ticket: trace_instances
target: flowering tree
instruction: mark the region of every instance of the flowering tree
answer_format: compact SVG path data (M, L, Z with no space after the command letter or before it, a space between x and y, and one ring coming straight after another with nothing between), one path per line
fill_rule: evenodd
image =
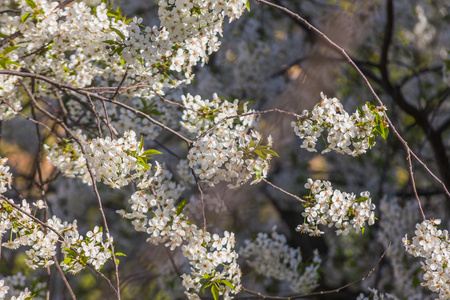
M428 298L450 299L450 247L448 229L450 168L446 150L448 141L448 63L445 52L449 42L444 30L450 7L438 4L383 1L363 4L351 1L287 1L283 3L260 0L160 0L148 5L147 16L127 18L121 9L105 1L94 4L68 0L60 3L43 0L6 0L0 4L0 118L3 129L0 168L0 230L3 268L0 283L0 299L63 298L97 298L226 299L246 297L246 293L267 299L292 299L334 294L343 299L423 299ZM349 69L333 69L343 74L339 86L323 85L313 97L320 100L304 110L284 99L297 99L291 91L310 79L317 58L339 64L344 61ZM354 33L367 43L348 55L345 40L335 43L331 26L349 17L362 20L364 30ZM325 34L294 11L302 11L330 32ZM411 20L396 13L401 8L416 11L411 32ZM362 31L377 27L383 37L382 41ZM136 10L129 2L124 9ZM425 172L412 173L418 166ZM324 94L336 94L343 100ZM423 59L433 51L434 57Z

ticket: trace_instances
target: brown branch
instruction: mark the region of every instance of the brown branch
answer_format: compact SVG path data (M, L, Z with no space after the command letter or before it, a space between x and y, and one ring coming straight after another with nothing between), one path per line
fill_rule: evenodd
M171 128L156 120L146 114L123 103L116 101L112 101L108 98L92 92L89 92L81 88L77 88L68 84L61 83L42 75L24 72L8 70L0 70L0 74L4 74L28 78L33 78L47 82L51 84L57 88L62 90L66 89L85 96L90 96L97 99L109 102L124 108L136 114L145 118L154 124L175 135L181 139L189 145L193 142L192 141Z
M207 226L205 210L204 196L203 191L193 169L194 168L190 168L192 174L194 178L198 189L200 193L200 198L202 205L202 209L203 225L203 229L206 230L206 224Z
M272 187L290 196L303 203L307 202L306 201L295 195L290 193L279 187L273 184L269 181L264 178L262 178L263 181Z
M16 31L16 32L5 38L0 41L0 48L4 46L6 44L18 37L22 35L20 31Z
M9 13L20 14L21 12L21 10L15 9L4 9L6 10L2 10L1 9L0 14L5 13Z
M62 269L60 265L56 256L54 256L55 265L57 270L61 277L73 300L76 300L76 297Z

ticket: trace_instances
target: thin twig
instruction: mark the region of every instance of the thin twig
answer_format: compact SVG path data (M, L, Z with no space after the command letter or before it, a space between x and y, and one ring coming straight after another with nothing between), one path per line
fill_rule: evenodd
M61 277L73 300L76 300L76 297L62 269L60 265L56 256L54 256L54 259L56 268L61 276Z
M204 200L203 193L202 189L193 169L194 168L190 168L191 170L191 172L194 178L198 189L200 193L200 197L202 205L202 209L203 223L203 229L206 230L206 222L205 205Z
M176 265L171 253L172 252L168 249L170 248L165 247L167 255L168 255L170 261L175 272L178 276L179 277L181 277L182 274Z
M274 188L290 196L303 203L307 202L306 201L295 195L290 193L279 187L275 185L269 181L264 178L262 178L263 181Z
M116 97L118 96L119 92L127 77L128 73L128 71L126 71L123 77L116 90L116 91L111 99L112 102L116 101Z
M413 189L415 196L418 201L419 209L421 213L424 220L426 220L426 217L422 208L421 202L420 202L417 190L415 183L414 175L413 170L411 156L411 152L409 149L407 153L407 158L409 166L409 171L411 179L411 184L412 182Z
M100 117L97 112L95 108L95 106L90 96L87 96L88 99L91 105L92 109L92 111L97 121L97 128L99 135L100 138L104 138L103 137L101 126L101 121Z

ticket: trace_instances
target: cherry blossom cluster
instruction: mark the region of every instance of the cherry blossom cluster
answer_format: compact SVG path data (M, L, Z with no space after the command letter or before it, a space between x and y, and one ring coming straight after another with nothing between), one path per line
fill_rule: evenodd
M90 175L87 170L86 161L90 165L96 181L101 182L113 188L120 188L127 185L136 178L149 167L146 163L147 155L151 153L155 154L160 152L150 150L144 151L142 141L139 143L136 138L136 134L131 130L124 133L124 136L116 140L109 137L103 138L97 138L89 140L79 132L76 136L79 140L85 151L85 155L82 154L80 145L75 141L62 140L64 141L54 144L50 147L46 147L48 152L47 157L53 165L59 168L64 175L70 177L81 176L84 183L91 183Z
M175 201L180 198L183 188L171 181L172 174L156 162L153 173L145 173L137 185L137 191L130 196L129 203L129 212L122 210L117 211L123 218L130 219L136 231L147 232L150 236L147 241L157 244L164 243L173 250L177 247L181 246L183 239L186 235L186 230L190 228L189 224L183 220L182 215L178 214Z
M416 224L415 236L410 240L405 236L402 240L407 252L416 257L424 257L426 262L422 263L422 268L425 272L423 279L426 281L422 283L423 286L427 286L430 290L439 294L439 299L449 299L450 295L450 236L447 230L440 230L437 225L441 223L441 219L437 219L433 220L424 220L422 223Z
M78 235L77 231L72 231L72 236L69 238L66 234L64 243L67 247L63 249L64 260L61 264L64 270L73 274L77 273L83 269L88 265L92 266L95 270L100 270L103 266L112 256L110 248L113 243L113 238L106 233L106 239L103 238L103 232L101 227L95 226L93 231L88 231L85 237ZM116 253L117 257L120 253Z
M230 21L239 18L242 14L245 8L246 0L219 1L211 0L201 1L179 0L163 0L159 2L159 16L163 27L168 29L168 39L181 48L174 53L174 58L172 59L170 69L180 72L183 65L192 66L199 60L206 62L207 56L213 52L217 51L220 44L218 40L217 35L222 33L222 24L225 17L229 17Z
M235 234L225 231L223 238L217 234L212 235L204 230L196 229L190 237L189 243L182 246L183 255L190 260L191 268L191 274L182 274L183 284L187 290L186 294L189 299L200 299L197 294L201 291L204 286L211 287L211 292L217 296L221 295L225 299L233 299L233 295L238 293L241 288L241 270L237 263L238 253L234 250L235 244Z
M44 148L47 152L46 156L49 161L56 167L57 167L62 174L67 177L72 178L78 177L82 178L83 183L91 183L91 178L89 173L86 167L86 160L82 152L79 144L74 140L64 139L57 143L54 143L50 146L44 143ZM75 137L81 141L85 141L87 139L85 135L82 134L80 130L76 132Z
M267 144L263 144L263 135L254 129L256 118L254 111L247 108L247 103L239 104L238 99L233 102L223 101L214 93L212 101L188 94L182 97L185 108L182 118L182 125L188 130L197 134L198 138L194 143L188 154L189 165L200 178L212 186L222 181L231 182L227 187L236 188L243 184L253 177L256 179L251 183L256 183L266 176L269 169L269 163L275 152L271 149L273 142L270 136L267 140Z
M26 285L26 277L20 272L14 275L4 277L0 277L0 299L5 299L8 295L8 299L15 300L24 300L31 299L32 295L34 300L46 299L39 292L45 289L45 282L36 282L33 287L31 292Z
M174 71L185 74L188 79L192 68L199 61L206 62L209 54L218 50L220 43L217 36L222 33L222 23L227 16L232 20L240 17L244 10L246 1L242 0L224 1L215 1L209 0L205 1L173 0L158 1L159 9L158 13L161 21L161 27L147 27L142 31L140 27L141 18L133 20L121 36L122 42L113 41L112 45L117 45L116 49L120 49L124 61L140 70L137 74L150 71L157 77L161 77L167 86L171 86L167 73ZM177 83L172 79L173 87Z
M57 252L57 242L61 243L64 248L62 250L65 259L62 263L63 269L72 273L77 273L89 264L98 271L111 256L109 248L113 240L109 236L104 242L101 230L97 227L93 231L89 231L85 239L78 232L77 223L75 220L73 223L63 222L54 215L45 222L40 223L35 221L32 217L35 213L27 201L23 199L21 204L14 204L20 208L20 210L13 207L14 201L11 199L0 199L1 203L0 212L1 216L0 227L0 235L4 235L9 230L16 236L1 245L12 250L17 249L22 246L29 246L32 248L24 252L28 255L25 260L26 264L32 269L43 268L53 265L55 263L54 259ZM39 200L32 204L38 209L44 209L45 207L43 200Z
M375 144L375 136L378 131L385 139L387 132L387 126L384 122L384 108L380 107L376 107L366 104L362 108L357 110L354 114L350 115L345 111L340 101L336 98L328 98L321 93L322 100L315 107L310 114L307 110L303 114L305 117L296 122L292 122L292 127L294 127L295 134L304 140L301 147L311 152L317 152L316 144L320 138L325 141L324 132L327 132L326 140L325 144L327 148L321 152L323 153L333 150L341 154L347 154L353 156L357 156L364 153Z
M245 245L239 252L241 256L248 258L247 263L254 268L257 273L280 280L285 280L289 283L292 290L299 293L308 293L315 289L318 285L319 275L319 268L321 261L317 251L314 252L314 257L312 263L308 264L303 262L301 253L299 248L293 248L288 246L285 236L277 233L273 230L269 235L266 233L259 233L254 240L246 240Z
M240 290L240 282L241 272L236 261L238 256L234 249L235 241L234 234L226 232L222 238L217 235L212 235L208 232L199 228L189 220L183 213L185 202L175 205L175 200L180 197L183 188L171 181L172 174L156 164L154 173L146 173L137 185L138 190L130 197L130 213L120 209L118 213L123 217L131 220L136 230L146 232L150 236L147 241L157 244L163 243L172 250L181 246L183 255L188 258L192 267L191 274L183 274L183 284L187 290L186 294L189 299L199 299L198 294L203 286L211 287L211 292L223 295L224 299L229 299Z
M321 236L324 232L318 229L318 225L327 225L332 228L333 224L337 228L336 235L347 235L352 227L358 230L364 230L364 226L367 221L369 226L374 224L375 218L374 213L375 207L368 191L362 192L359 199L355 194L351 193L342 192L332 187L330 181L325 181L308 179L305 188L310 190L309 196L304 197L306 201L303 205L305 209L302 215L305 219L305 223L297 226L296 230L303 233L307 233L312 236Z
M85 140L82 144L86 152L85 158L93 170L96 181L101 182L113 188L120 188L129 184L134 179L138 177L146 168L139 159L144 155L143 145L137 141L135 132L131 130L124 133L123 137L116 140L109 137L103 138L97 138L90 140Z
M38 222L34 217L38 210L47 209L43 200L38 200L32 204L35 208L34 212L29 203L24 199L19 203L15 203L13 199L8 199L4 197L0 199L0 236L4 236L7 231L11 231L11 237L9 241L2 243L2 246L14 250L22 246L29 246L32 248L24 252L28 255L25 260L26 264L32 269L51 266L55 263L54 259L57 252L57 242L61 243L64 248L62 249L65 259L62 264L64 269L73 273L77 273L88 264L99 270L103 265L111 256L110 250L108 248L114 240L110 237L107 237L106 241L103 241L103 235L100 227L95 227L94 231L89 231L85 239L79 234L76 220L72 223L64 222L55 216L50 217L44 222ZM4 186L4 182L11 184L11 173L8 172L9 167L2 165L4 175L0 179L0 185ZM5 158L1 162L6 163Z
M0 199L0 210L1 214L0 229L0 235L4 235L9 229L15 236L15 238L3 243L2 246L15 250L22 246L33 246L30 250L26 251L27 257L26 262L29 267L33 269L40 267L46 267L54 264L53 258L56 253L56 244L58 240L58 235L53 231L47 231L34 221L29 215L33 215L32 209L26 200L22 200L22 204L16 204L24 213L12 207L10 203L14 203L13 199ZM48 219L48 225L51 227L54 223L52 219ZM43 205L37 201L36 206Z

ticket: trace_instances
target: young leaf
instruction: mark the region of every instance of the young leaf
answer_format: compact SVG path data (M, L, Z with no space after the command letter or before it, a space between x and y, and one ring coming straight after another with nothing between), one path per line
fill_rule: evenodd
M266 157L260 150L256 149L254 151L255 155L256 154L264 160L266 161L267 160Z
M247 0L246 5L247 10L250 12L250 5L249 0Z
M219 298L219 290L217 286L216 285L215 283L213 286L212 284L211 291L211 292L215 300L218 300Z
M72 260L72 258L70 257L66 257L62 263L60 264L63 265L70 264L70 263Z
M381 130L382 128L381 136L384 138L382 139L386 139L389 133L389 128L386 126L382 125Z
M1 55L0 53L0 57L4 57L9 53L21 47L19 46L13 46L5 48L5 49L2 53Z
M26 23L25 22L31 15L31 13L29 13L22 15L21 18L22 23Z
M142 155L143 156L151 156L157 154L161 154L163 153L154 149L149 149L145 151Z
M232 283L226 280L221 280L220 282L226 285L233 290L235 290L235 288L232 284Z
M358 204L366 201L370 198L367 197L361 197L356 200L356 201Z
M183 211L186 205L187 201L185 198L178 206L176 212L177 215L180 215Z
M36 3L32 0L25 0L26 4L31 8L33 9L37 8L37 7Z
M263 153L267 155L270 155L279 157L279 156L276 152L271 149L265 149L261 151L263 152Z
M144 145L143 136L141 136L141 138L139 146L139 150L141 151L142 150Z
M150 169L150 165L141 157L137 157L137 163L142 166L145 170L149 170Z
M125 40L125 38L124 34L117 29L115 28L110 28L119 35L119 38L120 36L122 40Z

